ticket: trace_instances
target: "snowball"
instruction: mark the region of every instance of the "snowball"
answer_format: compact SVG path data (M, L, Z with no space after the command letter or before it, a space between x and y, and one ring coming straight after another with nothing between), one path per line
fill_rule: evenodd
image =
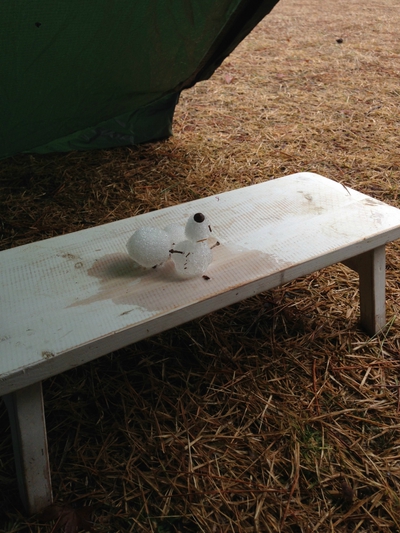
M170 247L170 237L166 232L158 228L148 227L142 227L135 231L135 233L131 236L126 245L129 255L139 264L147 268L150 268L160 264L168 260Z
M189 218L185 227L185 234L187 239L198 242L206 239L210 236L211 228L207 219L202 213L196 213Z
M189 240L185 240L177 244L174 248L174 252L171 256L177 272L180 276L188 278L197 276L203 274L207 269L212 260L212 253L206 242L194 242Z
M175 223L173 223L164 228L164 230L170 237L170 246L173 247L179 242L185 240L185 230L183 226L179 224Z

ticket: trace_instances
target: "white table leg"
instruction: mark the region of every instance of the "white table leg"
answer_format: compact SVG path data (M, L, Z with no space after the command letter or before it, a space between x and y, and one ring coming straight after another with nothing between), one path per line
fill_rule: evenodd
M52 502L52 495L50 471L47 443L47 439L42 390L42 384L39 382L3 397L9 414L18 482L21 498L24 506L29 513L36 513L41 511Z
M382 329L386 323L385 279L385 246L381 246L345 261L343 263L356 271L359 275L360 305L360 312L361 316L360 321L362 327L368 334L373 335Z

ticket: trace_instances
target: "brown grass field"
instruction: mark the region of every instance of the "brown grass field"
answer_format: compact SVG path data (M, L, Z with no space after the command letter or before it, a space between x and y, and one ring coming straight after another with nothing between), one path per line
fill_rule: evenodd
M399 243L387 246L387 325L380 335L370 338L358 328L357 275L342 265L331 267L154 337L43 382L53 485L57 504L75 509L90 505L95 532L222 533L400 532L400 335L399 308L400 274ZM173 138L158 143L110 150L44 155L20 155L0 162L1 227L0 244L2 249L124 218L137 214L301 171L314 171L397 207L400 173L400 13L398 0L283 0L225 61L212 78L183 93L176 111ZM0 403L0 531L50 533L59 527L39 516L26 517L19 506L7 413Z

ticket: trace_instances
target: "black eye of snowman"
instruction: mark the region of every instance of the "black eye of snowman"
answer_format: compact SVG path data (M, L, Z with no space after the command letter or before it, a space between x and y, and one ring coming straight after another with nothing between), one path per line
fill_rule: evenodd
M205 216L201 213L196 213L193 217L194 221L198 223L201 223L205 221Z

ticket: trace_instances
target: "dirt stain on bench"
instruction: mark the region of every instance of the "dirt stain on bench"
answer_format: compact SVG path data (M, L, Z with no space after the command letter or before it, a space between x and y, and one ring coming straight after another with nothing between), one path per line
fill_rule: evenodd
M213 249L213 261L207 271L207 279L201 276L189 279L178 278L172 260L153 269L145 269L136 264L127 254L108 254L98 259L87 271L88 275L99 279L99 293L75 302L72 306L85 305L104 300L111 300L118 305L132 305L141 307L149 311L160 311L177 308L189 301L195 303L261 278L283 269L285 265L279 265L273 256L257 251L221 245Z

